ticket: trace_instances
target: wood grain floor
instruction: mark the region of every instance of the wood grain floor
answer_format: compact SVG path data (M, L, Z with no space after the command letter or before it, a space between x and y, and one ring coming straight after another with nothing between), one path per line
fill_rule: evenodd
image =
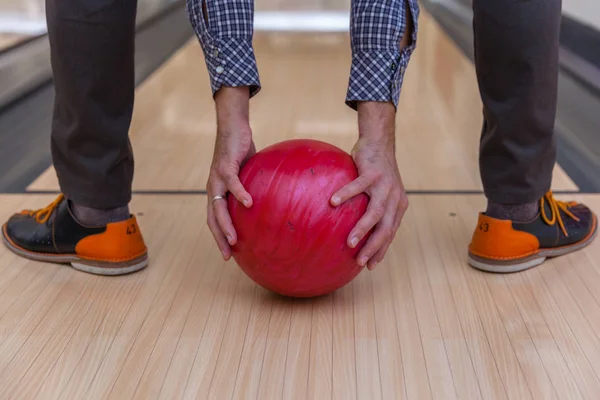
M118 278L99 277L80 273L67 267L26 261L0 247L0 399L177 399L184 398L303 399L595 399L600 391L600 297L596 290L600 283L600 241L579 253L552 260L534 270L514 275L491 275L474 270L466 265L466 247L476 220L476 211L485 204L482 196L411 196L411 207L386 260L373 272L364 271L355 281L334 294L313 300L286 300L255 286L232 262L223 263L205 225L204 197L191 195L172 196L137 196L133 203L151 250L151 265L145 272ZM51 197L28 195L5 195L0 198L0 217L4 219L16 208L43 206ZM590 204L600 212L600 196L577 196Z
M466 264L466 248L485 200L481 195L411 195L409 210L387 257L374 272L364 271L349 285L330 295L310 300L289 300L273 295L252 283L233 262L224 263L205 224L205 196L183 194L175 195L135 195L131 208L137 214L150 250L150 267L140 273L122 277L100 277L81 273L64 266L27 261L0 247L0 399L258 399L423 400L482 399L597 399L600 392L600 258L600 241L580 252L549 261L536 269L513 275L493 275L474 270ZM426 14L422 14L420 46L408 74L398 116L399 134L398 158L408 190L479 190L477 150L481 111L473 68ZM317 137L348 150L357 136L355 114L343 104L349 66L348 42L342 35L308 35L257 36L257 51L265 89L253 102L253 129L258 147L291 137ZM214 138L214 115L201 55L196 44L191 42L139 89L131 137L137 156L136 190L203 189ZM54 198L45 194L0 195L0 221L18 209L43 207ZM58 189L51 168L30 189ZM577 189L558 166L554 181L554 189ZM575 195L586 202L600 213L600 195Z
M279 0L255 0L255 7L256 11L271 11L275 10L282 11L349 11L351 4L351 0L307 0L299 1L295 0L291 1Z

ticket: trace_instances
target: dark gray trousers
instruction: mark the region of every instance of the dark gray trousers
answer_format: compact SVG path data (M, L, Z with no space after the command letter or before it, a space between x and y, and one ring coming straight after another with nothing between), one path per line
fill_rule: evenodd
M134 47L136 0L46 0L48 25L56 95L51 145L54 164L63 193L77 204L101 209L123 206L130 202L134 160L128 134L134 102ZM549 188L555 159L554 125L557 91L558 42L561 7L560 0L474 0L474 24L477 73L484 107L485 121L481 137L480 169L486 195L492 201L500 203L520 203L538 200Z
M480 145L480 172L486 196L491 202L507 204L533 202L542 197L551 188L552 172L556 159L556 149L554 131L557 97L559 35L562 0L473 0L474 16L475 60L480 91L484 108L484 121Z
M51 139L53 161L63 193L75 203L89 207L105 209L127 205L130 200L134 166L133 155L128 135L134 102L134 42L137 0L46 0L46 12L55 90L55 100Z

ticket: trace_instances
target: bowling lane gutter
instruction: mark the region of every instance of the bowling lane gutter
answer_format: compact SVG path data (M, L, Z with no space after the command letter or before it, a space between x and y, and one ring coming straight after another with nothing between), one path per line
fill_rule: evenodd
M36 33L0 50L0 110L4 110L45 86L52 81L52 73L50 59L50 47L46 28L36 31ZM160 0L159 6L152 9L140 8L136 22L136 32L140 33L150 27L168 14L183 6L185 2L181 0Z

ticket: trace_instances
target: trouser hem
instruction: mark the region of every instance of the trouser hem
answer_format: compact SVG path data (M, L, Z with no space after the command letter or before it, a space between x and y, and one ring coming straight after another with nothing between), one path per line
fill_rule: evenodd
M97 209L104 210L112 209L126 206L130 203L132 195L131 191L117 191L108 189L89 191L83 191L67 188L63 188L62 191L66 198L70 200L74 203L81 206Z
M494 190L488 189L484 190L485 195L489 202L500 204L509 204L514 205L531 203L539 201L551 188L551 185L547 185L538 189L526 191L515 191L498 189Z

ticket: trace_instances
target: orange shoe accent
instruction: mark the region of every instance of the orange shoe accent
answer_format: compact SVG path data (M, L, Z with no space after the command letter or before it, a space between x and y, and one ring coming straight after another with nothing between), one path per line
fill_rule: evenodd
M106 231L100 234L88 236L80 241L76 247L76 254L83 259L108 262L123 262L135 259L146 254L147 248L145 244L135 216L132 216L129 220L108 224Z
M508 260L531 256L538 252L540 248L540 243L536 236L525 232L514 230L510 220L502 220L492 218L480 213L477 227L473 235L472 241L469 247L469 251L474 255L481 257L499 260Z

